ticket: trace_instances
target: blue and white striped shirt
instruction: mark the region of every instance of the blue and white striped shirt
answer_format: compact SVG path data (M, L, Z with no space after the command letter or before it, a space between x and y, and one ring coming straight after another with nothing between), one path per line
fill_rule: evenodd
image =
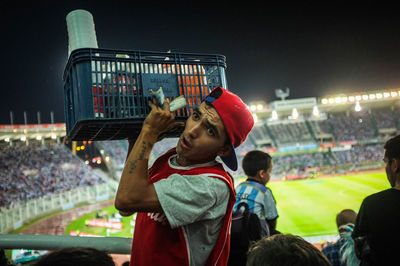
M276 206L276 202L274 198L271 190L267 187L255 181L248 180L241 183L236 187L236 202L234 206L234 211L236 211L238 204L242 202L246 202L249 207L249 211L258 215L261 219L273 220L277 218L278 214Z

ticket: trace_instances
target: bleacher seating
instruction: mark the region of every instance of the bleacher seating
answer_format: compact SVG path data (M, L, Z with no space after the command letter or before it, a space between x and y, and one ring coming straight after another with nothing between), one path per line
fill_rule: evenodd
M267 123L270 129L272 134L277 141L278 144L296 143L309 142L314 141L312 136L306 125L304 119L299 121L291 121L278 123L280 122Z
M372 113L374 120L376 123L379 129L385 129L396 128L395 119L393 111L391 108L379 108L381 109L372 110Z
M331 113L329 119L330 122L333 126L334 134L337 141L345 141L368 140L373 138L377 136L375 130L368 112L354 112L346 113Z
M24 142L13 142L13 146L7 145L1 146L0 159L0 207L9 208L13 206L13 204L40 197L53 193L67 191L79 187L91 186L105 182L101 177L96 174L91 168L78 158L73 155L63 144L49 142L44 144L40 141L30 141L29 146Z

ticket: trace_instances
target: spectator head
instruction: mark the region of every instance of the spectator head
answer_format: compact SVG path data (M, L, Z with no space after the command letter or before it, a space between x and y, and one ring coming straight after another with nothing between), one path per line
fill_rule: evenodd
M287 234L277 234L272 236L261 239L250 246L247 257L247 266L307 266L318 266L331 265L330 263L323 253L307 241L298 236Z
M272 159L269 154L259 150L254 150L247 153L243 159L242 164L243 169L246 175L251 178L256 180L265 185L269 181L272 168Z
M111 256L108 255L105 251L87 247L74 247L72 248L63 248L47 254L34 263L33 266L55 266L53 265L62 266L75 266L79 265L92 266L116 266Z
M339 232L343 232L347 231L348 232L352 232L353 230L357 215L357 213L353 210L349 209L345 209L343 210L337 214L336 218L336 222Z
M386 168L387 177L391 186L393 187L397 186L398 188L400 185L400 135L397 135L397 136L390 139L385 143L384 147L385 151L384 156L384 161L386 164Z

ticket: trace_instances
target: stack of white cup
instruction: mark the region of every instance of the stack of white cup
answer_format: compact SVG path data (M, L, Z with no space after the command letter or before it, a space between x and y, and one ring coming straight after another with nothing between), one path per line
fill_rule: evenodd
M76 49L83 48L98 48L94 24L93 17L91 13L85 10L78 9L71 12L66 16L68 35L69 40L68 51L68 55Z

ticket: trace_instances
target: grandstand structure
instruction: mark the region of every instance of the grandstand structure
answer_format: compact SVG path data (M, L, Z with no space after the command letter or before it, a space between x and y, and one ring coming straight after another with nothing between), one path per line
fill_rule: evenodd
M382 145L389 137L400 133L400 90L396 89L348 95L335 95L320 99L311 97L307 98L281 100L272 102L268 105L254 105L250 104L250 108L255 118L256 123L245 146L240 149L242 157L247 150L255 148L262 149L272 154L275 167L272 178L298 178L311 176L307 171L313 168L312 175L316 167L322 173L329 173L380 168L382 164L383 153Z
M118 183L104 172L89 165L66 145L65 144L65 124L38 124L36 125L0 125L0 233L5 233L20 227L24 224L37 218L57 211L70 209L81 204L107 200L114 197ZM78 148L75 144L71 147Z

